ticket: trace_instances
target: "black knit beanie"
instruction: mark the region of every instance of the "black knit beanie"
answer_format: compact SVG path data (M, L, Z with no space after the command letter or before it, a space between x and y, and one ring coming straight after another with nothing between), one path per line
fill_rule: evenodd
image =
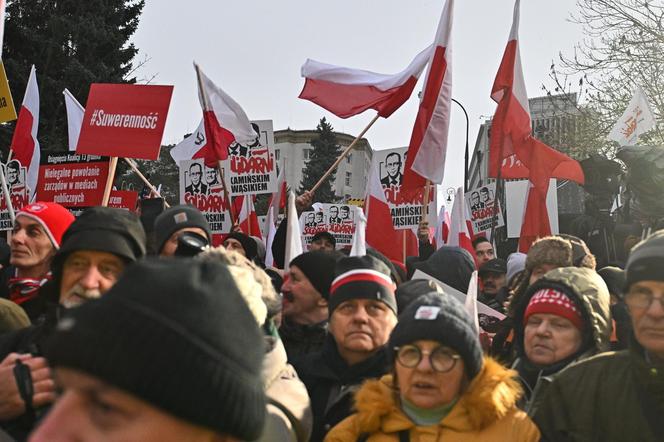
M251 237L243 233L239 232L231 232L224 237L224 241L227 239L234 239L241 243L245 253L246 258L250 260L254 260L257 256L258 252L257 242Z
M331 252L318 250L316 251L310 251L299 255L290 261L290 266L296 266L309 280L315 289L320 293L323 298L329 299L330 287L334 278L335 263L340 256L335 252Z
M45 346L45 355L52 367L62 366L82 371L127 392L180 419L241 440L255 440L261 435L265 418L265 401L261 376L261 366L264 354L261 334L227 267L219 262L197 261L187 258L167 260L153 258L135 263L126 269L119 281L103 296L68 311Z
M167 209L156 218L154 224L154 230L156 249L157 253L160 253L166 242L171 236L175 232L187 227L194 227L201 228L206 234L208 241L211 241L211 233L209 225L204 215L196 208L190 205L177 205Z
M626 282L625 291L628 291L630 286L636 282L648 280L659 281L664 281L664 230L660 230L655 232L647 238L635 245L632 249L627 261L626 268Z
M345 301L352 299L371 299L383 302L396 314L398 310L395 295L396 286L390 276L390 272L386 265L372 256L367 255L341 258L335 266L335 277L331 285L328 305L330 317L337 307Z
M455 350L462 357L469 380L473 379L481 370L483 363L483 356L478 336L473 321L461 303L451 296L434 292L423 295L408 305L405 311L399 315L397 324L391 334L387 350L392 363L395 359L395 348L421 340L431 340L436 341Z

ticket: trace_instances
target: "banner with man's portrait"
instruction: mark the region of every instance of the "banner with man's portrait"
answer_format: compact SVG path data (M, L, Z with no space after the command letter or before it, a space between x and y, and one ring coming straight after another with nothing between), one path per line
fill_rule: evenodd
M300 226L303 238L303 242L306 249L311 242L311 240L316 233L323 231L329 232L335 237L337 250L352 245L353 236L355 232L358 207L347 204L316 204L320 210L314 211L303 212L300 217Z
M421 220L424 196L424 189L405 196L401 189L406 158L407 147L375 151L372 158L378 165L379 176L391 213L394 227L398 230L403 230L417 228ZM430 200L425 218L431 226L435 225L436 219L435 185L431 185L429 196Z
M495 183L491 183L484 186L477 188L465 193L466 205L470 214L474 234L490 231L493 226L493 218L495 213L496 219L496 227L501 227L505 225L502 212L500 209L500 202L496 200Z
M29 204L30 194L30 190L26 182L27 172L27 168L22 166L18 160L14 159L5 164L0 165L3 169L10 196L10 198L14 212L18 212L20 209ZM13 228L6 201L4 195L0 194L0 230L10 230Z
M230 232L232 224L229 208L223 190L218 169L205 167L203 159L196 159L179 162L180 192L180 204L189 204L199 209L205 216L213 234L222 234Z

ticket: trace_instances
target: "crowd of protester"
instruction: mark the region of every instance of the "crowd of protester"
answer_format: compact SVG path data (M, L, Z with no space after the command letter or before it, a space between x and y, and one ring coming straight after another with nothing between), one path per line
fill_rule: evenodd
M277 267L265 268L265 243L237 230L224 237L222 246L210 247L213 237L205 217L193 206L171 206L148 224L133 212L103 207L88 208L76 219L62 205L39 201L21 209L0 259L0 441L332 441L664 441L664 262L664 231L654 232L633 247L624 265L597 269L595 258L582 240L565 234L538 239L527 253L498 257L491 242L480 236L473 241L475 256L460 247L434 247L422 228L419 233L420 255L395 263L371 248L363 257L336 250L335 237L326 231L315 235L308 251L284 263L285 221L279 226L271 250ZM502 319L488 322L473 318L457 295L466 295L475 269L480 279L477 300ZM307 192L297 199L301 209L312 203ZM434 279L412 279L415 273Z

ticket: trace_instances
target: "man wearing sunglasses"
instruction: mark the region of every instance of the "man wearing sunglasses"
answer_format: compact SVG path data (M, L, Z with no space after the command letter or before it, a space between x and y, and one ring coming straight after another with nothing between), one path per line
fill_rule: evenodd
M545 440L622 440L659 441L664 440L664 421L661 416L664 411L664 230L660 230L635 246L632 250L627 262L626 273L625 301L631 314L633 330L632 342L629 350L613 353L605 353L585 361L566 370L552 383L534 417L543 434Z
M325 435L332 427L352 413L353 394L366 379L377 378L385 373L387 366L385 347L390 334L397 322L396 311L395 286L386 265L375 258L368 256L343 258L335 264L335 277L330 288L327 302L330 316L329 332L321 350L293 363L310 395L314 420L311 441L322 441Z

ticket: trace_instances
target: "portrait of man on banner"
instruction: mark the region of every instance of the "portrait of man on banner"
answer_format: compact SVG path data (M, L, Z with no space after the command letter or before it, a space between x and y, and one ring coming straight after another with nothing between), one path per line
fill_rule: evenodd
M188 174L187 172L185 176L189 183L189 184L185 186L185 192L193 195L198 194L208 195L208 185L203 182L203 166L199 163L192 163L189 167Z
M396 152L388 154L385 160L385 169L387 173L385 176L381 177L381 183L384 188L392 186L400 187L401 186L403 174L402 173L402 162L401 155Z

